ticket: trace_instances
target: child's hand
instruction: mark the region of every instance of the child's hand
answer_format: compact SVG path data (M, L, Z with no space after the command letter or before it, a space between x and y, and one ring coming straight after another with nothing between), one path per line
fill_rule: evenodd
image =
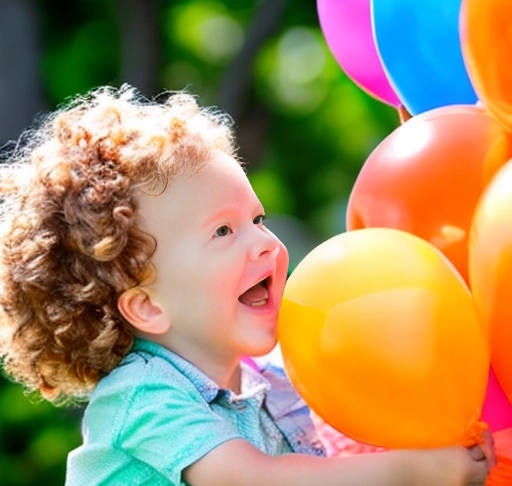
M419 471L414 477L418 486L425 486L429 485L436 486L447 485L456 486L482 486L485 484L490 468L482 446L477 445L467 449L459 446L428 450L424 450L426 462L419 467L424 471Z
M496 462L493 445L486 438L486 442L481 445L477 445L467 449L472 463L469 464L469 468L466 485L484 485L486 481L491 468L495 465ZM489 433L488 439L492 439L492 437Z
M491 432L487 428L482 434L482 441L479 446L475 446L470 449L470 452L473 458L478 457L478 453L479 454L483 453L487 462L490 471L496 464L496 457L494 445L494 439ZM481 452L477 451L481 448Z

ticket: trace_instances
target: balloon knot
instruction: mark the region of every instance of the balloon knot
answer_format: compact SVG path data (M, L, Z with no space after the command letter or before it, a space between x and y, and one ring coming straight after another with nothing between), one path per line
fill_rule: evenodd
M483 434L488 428L488 424L482 421L475 421L461 441L461 445L465 447L469 447L473 446L477 444L482 444L484 440Z

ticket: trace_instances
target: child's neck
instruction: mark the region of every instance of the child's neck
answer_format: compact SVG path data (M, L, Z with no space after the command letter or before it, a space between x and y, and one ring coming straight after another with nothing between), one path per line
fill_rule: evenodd
M183 354L176 351L175 352L190 362L197 368L211 379L221 388L231 390L237 394L241 393L242 384L241 383L241 372L240 361L236 361L230 364L209 361L204 359L196 359L192 356Z
M241 374L240 363L241 357L235 357L228 359L221 357L214 357L207 355L200 349L192 349L187 346L179 346L179 343L174 340L170 343L170 339L166 339L165 335L160 336L156 335L146 335L142 337L155 341L188 361L210 378L221 388L231 390L237 394L241 392Z
M200 358L195 360L194 357L184 357L191 362L200 370L218 384L220 388L231 390L237 394L241 392L241 369L239 359L230 363L218 362L214 362Z

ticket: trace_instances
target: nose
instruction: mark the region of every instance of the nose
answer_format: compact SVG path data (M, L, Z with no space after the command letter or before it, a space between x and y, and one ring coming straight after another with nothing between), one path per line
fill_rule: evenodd
M253 261L258 260L261 256L275 252L277 253L282 244L278 238L271 232L267 229L257 228L256 226L256 234L253 238L250 245L249 250L249 259Z

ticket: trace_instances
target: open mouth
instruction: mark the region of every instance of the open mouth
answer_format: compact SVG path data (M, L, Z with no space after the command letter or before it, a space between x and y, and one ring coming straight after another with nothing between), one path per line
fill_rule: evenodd
M270 277L267 277L250 288L241 295L238 299L242 304L253 307L260 307L265 305L268 303L269 295L268 291L270 282Z

